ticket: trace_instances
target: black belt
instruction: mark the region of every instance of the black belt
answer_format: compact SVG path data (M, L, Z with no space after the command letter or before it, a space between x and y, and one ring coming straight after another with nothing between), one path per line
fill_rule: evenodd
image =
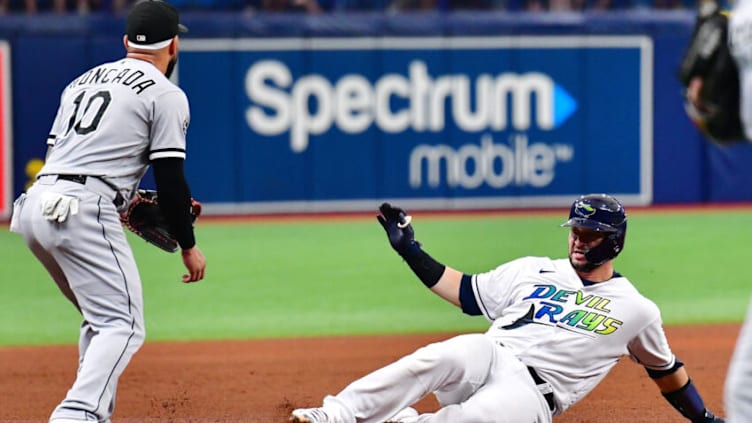
M57 175L57 179L60 180L65 180L75 182L81 184L85 184L88 177L87 175L77 175L59 174L61 175Z
M537 373L534 368L528 366L527 368L536 385L546 384L547 382L540 377ZM543 395L551 411L553 411L555 406L554 403L553 393L549 392L544 394Z
M124 202L124 199L117 188L102 178L101 177L85 175L63 174L56 175L58 180L65 180L85 185L87 180L89 177L94 178L99 180L111 188L117 193L113 201L114 205L117 207L121 206Z

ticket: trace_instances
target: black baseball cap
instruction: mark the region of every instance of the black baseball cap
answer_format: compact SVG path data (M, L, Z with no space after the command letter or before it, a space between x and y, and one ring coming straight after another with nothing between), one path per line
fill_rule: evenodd
M136 3L129 12L126 21L126 29L129 46L141 49L157 50L168 46L173 37L181 33L187 32L187 28L179 22L179 13L175 7L161 0L144 0Z

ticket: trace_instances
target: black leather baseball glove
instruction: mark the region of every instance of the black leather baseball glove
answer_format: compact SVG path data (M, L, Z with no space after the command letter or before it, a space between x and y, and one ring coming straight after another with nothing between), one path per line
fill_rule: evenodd
M740 117L740 91L738 69L728 47L728 13L722 10L715 0L703 0L701 4L693 34L682 60L677 76L685 89L685 110L694 124L707 138L720 144L727 144L746 140Z
M175 237L171 232L169 224L164 217L158 203L157 191L151 190L146 190L140 189L126 211L120 215L120 219L124 226L143 239L165 251L173 253L179 249L178 243ZM201 213L202 208L201 203L191 197L191 209L192 223L196 220Z

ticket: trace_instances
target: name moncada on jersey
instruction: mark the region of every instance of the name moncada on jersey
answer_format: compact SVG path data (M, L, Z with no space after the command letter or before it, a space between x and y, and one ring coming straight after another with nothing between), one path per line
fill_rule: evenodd
M121 84L132 88L137 94L141 94L144 90L157 83L152 79L144 79L145 73L140 70L125 68L126 69L114 68L108 68L104 66L90 70L71 82L67 87L70 88L77 86L89 84ZM112 75L119 70L119 73Z

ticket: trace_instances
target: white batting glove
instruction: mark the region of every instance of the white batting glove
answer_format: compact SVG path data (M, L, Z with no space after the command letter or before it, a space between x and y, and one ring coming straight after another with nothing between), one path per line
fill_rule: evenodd
M42 215L49 221L55 221L62 223L70 216L76 215L79 210L79 204L77 198L53 192L43 192L41 201Z

